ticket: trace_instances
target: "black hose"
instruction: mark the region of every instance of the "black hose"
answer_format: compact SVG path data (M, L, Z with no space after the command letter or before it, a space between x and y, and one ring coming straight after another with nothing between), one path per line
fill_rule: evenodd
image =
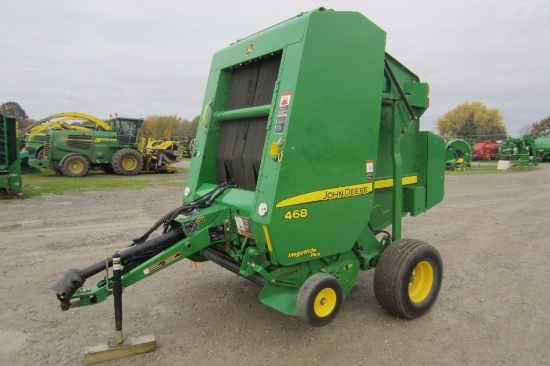
M170 223L179 215L183 213L187 213L199 208L204 208L210 206L219 196L222 193L228 188L235 187L230 182L226 182L217 186L212 190L191 203L179 207L171 211L159 220L148 230L144 234L137 238L133 239L134 244L141 244L154 232L162 225L164 225L164 234L168 231ZM219 189L220 193L216 195L214 199L207 202Z
M410 115L410 118L414 120L418 119L418 118L412 107L408 101L405 94L391 68L387 60L385 58L384 62L386 70L391 80L396 87L398 93L405 104L406 107Z
M62 307L65 311L63 304L68 305L70 300L74 294L84 283L86 279L106 269L106 266L112 267L113 263L113 259L109 258L106 263L104 259L83 269L70 269L52 288L56 293L59 300L62 304ZM178 241L186 237L182 227L147 241L139 245L130 246L124 250L119 252L122 264L127 264L136 259L145 256L150 257L173 245Z

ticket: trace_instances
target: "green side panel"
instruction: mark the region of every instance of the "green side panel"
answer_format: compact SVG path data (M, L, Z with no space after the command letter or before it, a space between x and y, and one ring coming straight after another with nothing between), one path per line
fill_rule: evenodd
M404 207L405 211L410 213L411 216L415 216L425 211L426 209L426 187L420 186L415 187L404 187Z
M260 188L266 192L259 194L257 202L272 202L276 205L291 197L332 188L345 187L367 183L366 160L376 160L381 99L380 89L366 86L382 85L385 38L385 33L375 25L358 13L336 13L328 11L311 13L304 43L293 45L293 53L301 52L301 57L292 62L300 66L294 84L280 89L281 93L291 93L291 98L285 131L279 135L273 128L267 139L273 143L284 137L283 157L281 162L265 161L262 171L268 179L260 181ZM312 259L311 254L299 255L302 250L313 249L317 255L328 256L351 249L370 214L372 195L363 195L361 190L336 189L332 196L328 193L322 197L323 201L275 208L268 218L274 252L279 263L284 265ZM340 195L350 197L343 199L330 199ZM285 71L287 62L291 62L289 53L285 59ZM275 190L266 188L275 183ZM307 216L301 215L302 210L307 210ZM295 219L295 209L301 217ZM277 100L278 105L282 102L280 96Z
M427 189L426 204L426 209L429 209L442 201L444 194L444 181L445 159L445 145L443 139L430 132L424 131L419 133L419 137L421 141L420 145L420 161L424 163L423 170L423 175Z
M422 83L416 82L412 83L408 82L403 84L403 88L407 96L407 99L412 106L416 107L420 107L426 109L429 107L429 101L426 97L429 91L429 87L427 83Z

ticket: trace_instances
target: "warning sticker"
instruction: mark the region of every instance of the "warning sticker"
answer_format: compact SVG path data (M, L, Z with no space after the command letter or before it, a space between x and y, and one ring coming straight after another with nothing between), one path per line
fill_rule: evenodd
M373 165L373 160L367 160L366 163L366 179L369 180L373 180L373 170L374 172Z
M236 216L234 217L237 229L239 234L245 236L252 237L252 233L250 228L249 221L248 219L243 217Z
M291 99L292 93L283 93L281 96L279 105L278 110L276 124L275 129L275 133L280 134L284 132L286 125Z
M145 269L143 271L144 274L147 275L157 270L173 261L177 259L181 256L181 255L180 251L176 253L171 255L164 259L164 260L160 261Z
M184 223L183 226L185 234L188 236L197 231L198 231L198 225L197 220L192 220Z
M209 232L210 242L212 243L223 240L225 237L225 232L223 224L218 226L209 228Z

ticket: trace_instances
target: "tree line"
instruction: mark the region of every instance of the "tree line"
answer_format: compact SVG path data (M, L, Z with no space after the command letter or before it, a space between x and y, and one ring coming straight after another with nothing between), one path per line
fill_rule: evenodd
M498 108L490 108L483 103L478 101L463 103L443 115L437 122L437 129L440 135L447 139L456 137L469 138L475 140L498 140L507 138L507 133L502 116ZM529 135L535 139L541 136L550 136L550 116L540 121L526 125L519 130L521 135Z
M174 115L161 116L159 115L152 115L145 118L140 134L143 137L158 139L166 139L175 136L180 136L194 138L196 134L199 118L198 116L190 120ZM19 123L19 128L24 132L37 121L28 117L27 113L17 102L9 101L0 105L0 113L11 116L17 119Z
M486 139L495 140L505 139L507 135L504 119L498 108L490 108L482 102L475 101L460 104L453 109L445 113L437 122L437 128L439 135L446 139L457 137L468 138L475 140L482 140ZM174 115L152 115L145 118L141 132L142 137L149 137L157 139L164 139L174 136L195 137L199 120L198 116L190 120ZM36 121L29 118L23 108L17 102L9 101L0 105L0 113L10 115L19 121L20 127L23 131ZM550 116L543 120L525 125L520 131L522 135L530 135L534 138L542 136L550 136Z

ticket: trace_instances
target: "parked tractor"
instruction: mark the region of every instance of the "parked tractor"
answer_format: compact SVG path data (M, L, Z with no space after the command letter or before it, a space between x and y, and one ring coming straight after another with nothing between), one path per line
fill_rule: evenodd
M262 286L259 296L261 302L285 314L299 316L313 326L325 326L337 316L343 300L354 285L360 270L374 269L374 293L381 306L391 314L408 320L426 313L436 301L444 277L441 256L434 247L418 240L401 238L403 215L417 216L442 201L444 188L445 144L441 138L429 132L419 132L419 118L428 107L428 85L385 51L386 33L358 12L338 12L321 8L300 15L236 42L214 54L196 138L192 144L191 165L182 205L169 212L127 248L90 266L69 270L54 287L62 309L99 304L114 293L117 330L122 318L121 289L148 278L184 259L198 262L211 261ZM110 268L114 271L84 289L85 280Z
M174 172L175 168L171 165L180 160L182 152L179 144L171 141L161 141L149 139L140 139L139 133L144 119L117 117L102 123L101 129L86 128L77 130L69 129L50 129L46 131L42 158L38 163L40 167L52 169L61 175L72 177L81 177L87 175L90 169L97 168L102 168L105 172L123 175L134 175L143 171L154 172Z
M16 119L7 115L0 114L0 197L7 197L20 196L22 191L21 167L18 128L18 123Z

